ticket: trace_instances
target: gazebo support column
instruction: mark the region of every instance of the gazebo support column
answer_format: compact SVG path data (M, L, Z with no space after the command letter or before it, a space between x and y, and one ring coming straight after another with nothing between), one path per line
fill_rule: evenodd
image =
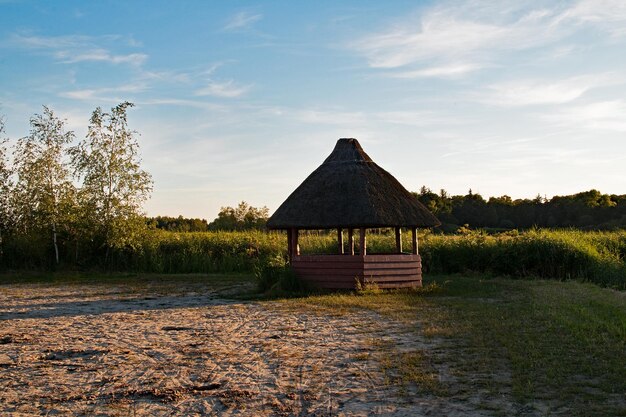
M362 257L366 256L367 252L366 232L366 228L360 228L360 253L361 257Z
M396 227L395 230L396 250L397 253L400 254L402 253L402 246L401 229L400 227Z
M299 256L300 254L300 249L298 241L299 234L299 230L297 229L292 229L292 235L293 251L293 255L295 256Z
M293 262L292 261L293 250L292 233L292 229L288 229L287 232L287 237L288 255L289 263Z
M417 229L417 228L413 227L412 230L412 253L415 255L419 254L418 249Z
M343 234L343 230L342 228L338 228L337 230L338 242L338 253L342 255L344 254L344 245Z
M298 241L298 229L292 228L287 231L288 249L288 255L290 264L293 260L293 256L300 256L300 251Z
M348 240L349 252L351 256L354 256L355 254L354 243L354 229L350 228L348 230Z

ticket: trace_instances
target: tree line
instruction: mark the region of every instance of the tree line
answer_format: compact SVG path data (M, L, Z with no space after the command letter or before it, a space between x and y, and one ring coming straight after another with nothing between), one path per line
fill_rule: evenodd
M106 264L111 251L136 247L146 228L142 207L152 191L152 176L142 169L136 132L128 127L127 110L134 105L124 101L107 112L98 107L92 112L86 137L76 143L75 133L66 128L66 122L55 115L51 108L44 106L41 114L35 114L30 120L30 130L28 135L19 139L10 150L5 133L4 120L0 120L0 265L14 265L39 267L52 265L39 265L42 259L51 260L53 265L59 264L62 259L71 259L76 263L92 264L95 259Z
M217 231L231 231L260 230L264 229L269 216L269 209L265 206L259 208L251 206L247 202L242 201L235 207L226 206L221 208L217 217L210 223L205 219L177 217L159 216L146 219L149 226L159 229L176 232L194 232Z
M437 194L424 185L419 192L411 193L434 214L438 217L442 224L438 229L445 232L454 232L461 227L499 229L501 230L539 228L573 228L593 230L610 230L626 228L626 195L604 194L594 189L566 196L555 196L550 199L538 195L532 199L514 199L506 195L486 199L470 189L466 195L450 195L443 189ZM157 228L173 231L220 231L263 230L269 217L268 207L256 208L243 201L236 207L222 207L217 217L210 223L203 219L195 219L159 217L148 220Z
M435 193L424 185L419 192L413 194L443 223L441 227L444 231L454 231L460 226L467 225L474 228L515 229L526 229L534 227L549 228L577 228L585 230L609 230L626 228L626 195L604 194L595 189L566 196L555 196L550 199L538 195L533 199L513 199L506 195L499 197L491 197L487 200L470 189L466 195L450 196L443 188L439 193Z

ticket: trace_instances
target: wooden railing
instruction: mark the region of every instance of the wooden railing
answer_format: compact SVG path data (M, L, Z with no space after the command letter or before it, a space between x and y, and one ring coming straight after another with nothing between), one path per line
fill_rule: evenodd
M419 254L370 254L365 256L355 255L292 255L291 265L299 277L314 286L321 288L355 288L358 282L365 284L371 283L381 288L417 287L422 285L421 258Z

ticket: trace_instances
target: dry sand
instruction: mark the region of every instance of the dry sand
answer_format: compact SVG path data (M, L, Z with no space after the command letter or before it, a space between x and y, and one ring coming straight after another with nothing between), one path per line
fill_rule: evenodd
M132 416L155 415L359 415L484 415L467 402L416 395L386 383L380 366L376 340L383 340L399 349L425 349L435 342L421 339L400 323L395 323L372 312L362 311L340 315L312 310L294 312L276 303L230 301L206 283L163 288L158 285L135 287L120 285L43 285L25 284L0 286L0 415L109 415Z

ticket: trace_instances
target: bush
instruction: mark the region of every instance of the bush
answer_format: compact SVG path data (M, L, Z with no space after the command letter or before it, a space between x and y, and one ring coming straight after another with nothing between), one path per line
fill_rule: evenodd
M300 280L282 256L276 256L258 264L255 269L255 277L257 281L258 291L275 295L285 293L299 293L307 291L306 285Z

